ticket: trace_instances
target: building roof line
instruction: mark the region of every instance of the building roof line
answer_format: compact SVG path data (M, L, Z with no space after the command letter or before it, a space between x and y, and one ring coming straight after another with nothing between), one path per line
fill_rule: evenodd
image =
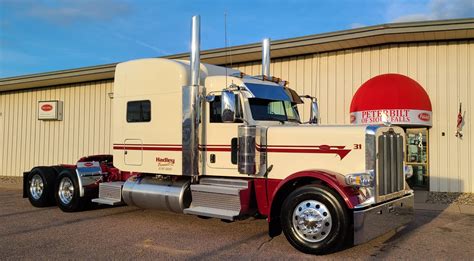
M322 40L327 39L331 41L336 41L332 38L342 36L346 39L360 38L364 37L398 33L431 32L437 31L456 30L474 29L474 18L468 18L466 19L456 19L418 22L398 23L389 23L378 25L364 27L323 33L285 39L271 41L272 44L271 49L278 49L278 45L284 45L304 41L320 39ZM247 50L250 48L261 48L261 43L252 43L231 47L229 47L231 51L242 50ZM202 52L205 57L206 54L217 53L222 54L227 49L223 48L217 48L215 49L207 50ZM163 57L172 59L181 58L187 58L188 54L188 52L166 56ZM404 29L401 32L400 29ZM293 46L287 47L292 48Z
M271 46L272 58L276 58L324 52L386 44L409 42L443 41L469 39L474 39L474 18L460 19L384 24L365 27L311 35L279 40L273 40ZM33 88L98 80L113 79L116 63L49 72L4 78L0 78L0 92L5 91ZM260 43L251 43L232 47L207 50L201 52L201 62L216 64L225 64L225 57L228 51L232 52L232 58L234 63L254 61L260 58L261 47ZM188 59L188 52L172 55L164 56L161 58L176 59Z

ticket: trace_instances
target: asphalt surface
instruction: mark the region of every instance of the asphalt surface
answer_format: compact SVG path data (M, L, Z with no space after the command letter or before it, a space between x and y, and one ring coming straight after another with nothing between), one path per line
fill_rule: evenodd
M143 210L132 207L101 208L77 213L63 213L57 207L35 208L29 204L28 200L21 197L21 191L17 188L0 188L0 260L35 259L157 259L209 259L213 260L234 259L276 259L280 260L301 259L416 259L420 260L441 259L455 259L472 260L474 256L474 216L433 211L417 211L415 221L398 233L390 232L365 244L353 247L325 256L314 256L303 254L292 248L283 235L272 239L268 237L266 220L252 219L231 223L227 223L214 219L203 219L193 216L150 210Z

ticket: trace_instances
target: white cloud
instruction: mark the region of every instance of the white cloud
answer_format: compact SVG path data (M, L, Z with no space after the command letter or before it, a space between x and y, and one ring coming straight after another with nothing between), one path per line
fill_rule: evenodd
M413 4L409 2L394 2L388 9L395 9L397 13L402 13L395 16L392 20L392 22L405 22L414 21L437 20L474 17L474 0L429 0L425 5L420 7L423 10L416 12L410 13L406 10L412 10ZM394 11L389 10L390 13Z
M14 64L22 64L31 66L32 65L36 65L40 63L41 58L35 55L32 55L26 52L18 50L19 51L5 48L0 48L0 58L3 64L13 63ZM0 67L0 71L1 70L5 69Z
M116 0L82 0L78 1L72 0L50 1L22 0L4 0L3 2L8 5L14 11L19 14L55 23L65 24L90 20L109 20L127 15L131 9L128 3Z
M360 23L351 23L350 26L351 29L361 28L362 27L366 27L367 25Z
M146 48L152 50L158 54L161 55L170 55L171 53L145 42L131 37L125 35L121 33L115 32L114 31L113 35L118 38L129 41Z

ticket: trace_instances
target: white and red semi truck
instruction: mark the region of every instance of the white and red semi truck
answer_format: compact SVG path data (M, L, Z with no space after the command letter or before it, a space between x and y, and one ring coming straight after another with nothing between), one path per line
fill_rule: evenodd
M118 64L115 73L113 100L113 155L98 155L83 157L74 165L62 165L34 168L24 174L24 194L35 208L54 205L67 212L79 211L92 202L110 205L128 205L233 221L256 215L268 218L270 237L284 233L289 242L296 248L306 253L319 254L334 250L345 243L360 244L389 231L401 227L413 219L413 192L405 182L404 161L405 135L400 127L362 125L356 126L318 126L317 102L310 96L301 96L310 100L312 114L308 122L302 122L297 105L302 103L302 98L283 81L270 75L270 48L268 39L263 41L263 73L259 76L248 76L236 70L200 63L199 48L200 40L199 17L195 16L192 27L192 44L190 61L172 60L155 58L135 60Z

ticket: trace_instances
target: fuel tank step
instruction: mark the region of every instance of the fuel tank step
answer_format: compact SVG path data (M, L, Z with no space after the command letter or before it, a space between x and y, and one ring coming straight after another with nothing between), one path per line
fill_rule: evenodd
M113 200L101 198L94 198L96 199L92 199L91 201L98 204L107 205L116 206L120 205L124 205L124 202L120 201Z
M227 220L233 220L240 215L239 211L226 210L214 208L204 207L194 207L186 209L184 211L185 214L190 214L209 217L217 218Z
M125 182L118 181L116 182L110 182L100 183L99 186L99 198L92 199L91 201L95 203L115 206L119 205L123 205L124 203L122 200L122 187L124 183Z
M247 180L239 179L217 178L202 178L199 184L202 185L210 185L223 186L243 188L247 188L248 186L248 182Z
M190 186L191 190L192 198L191 206L183 211L186 214L190 214L223 219L228 220L234 220L238 217L249 213L250 209L250 196L252 184L250 180L231 179L219 178L202 178L199 184L193 184Z

